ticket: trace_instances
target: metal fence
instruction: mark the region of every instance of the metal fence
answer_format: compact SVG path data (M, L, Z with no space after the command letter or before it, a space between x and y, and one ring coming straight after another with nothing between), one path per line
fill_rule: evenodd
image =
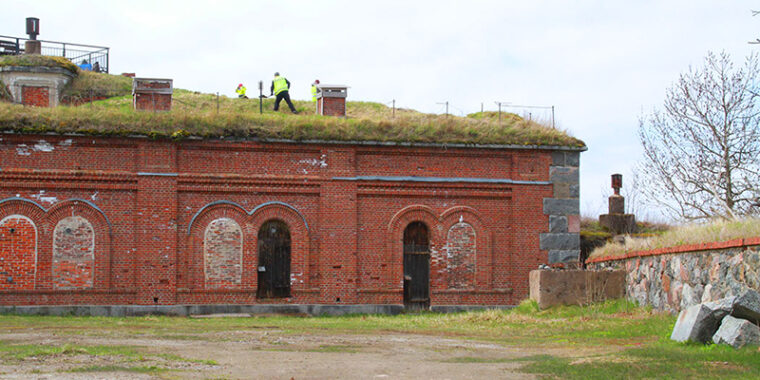
M109 57L110 47L88 45L53 41L37 40L41 42L41 55L65 57L77 65L82 64L84 60L94 67L98 67L100 72L109 73ZM5 55L16 55L23 54L25 42L30 39L25 38L0 35L0 56Z

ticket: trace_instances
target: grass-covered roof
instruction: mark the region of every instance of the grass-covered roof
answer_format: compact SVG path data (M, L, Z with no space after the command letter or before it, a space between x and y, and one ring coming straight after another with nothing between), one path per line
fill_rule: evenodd
M60 106L56 108L32 108L0 101L0 130L22 133L73 133L112 136L141 134L153 137L182 138L189 136L208 138L230 137L265 140L394 142L407 143L549 146L584 148L584 143L562 131L511 114L500 122L490 114L472 114L465 117L427 114L405 109L396 109L395 116L391 108L379 103L348 101L346 118L314 115L314 102L294 100L300 115L293 115L288 110L273 112L273 99L264 99L264 113L259 114L259 99L218 98L214 95L175 89L172 110L168 112L141 112L132 109L131 79L126 77L88 72L80 72L64 92L64 97L87 99L91 96L111 97L78 106ZM6 58L0 58L0 66Z

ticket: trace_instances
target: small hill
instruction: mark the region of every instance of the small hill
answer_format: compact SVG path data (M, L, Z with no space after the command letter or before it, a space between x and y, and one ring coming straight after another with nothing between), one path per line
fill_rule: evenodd
M567 133L536 122L526 121L518 116L503 118L501 124L489 114L462 117L421 113L413 110L391 108L379 103L356 101L348 101L346 118L314 115L315 102L294 100L295 105L300 114L293 116L285 106L281 112L272 111L274 98L263 99L263 113L259 113L259 99L239 99L178 89L174 90L172 111L166 112L140 112L132 109L131 78L106 74L78 71L78 75L64 92L64 102L76 104L88 102L79 106L61 106L53 109L25 107L19 105L0 102L0 130L8 132L31 133L75 133L93 135L145 135L157 138L183 138L189 136L204 138L229 137L264 140L281 139L299 141L308 140L448 144L544 146L559 146L584 148L585 144ZM0 58L0 65L6 62L6 58Z

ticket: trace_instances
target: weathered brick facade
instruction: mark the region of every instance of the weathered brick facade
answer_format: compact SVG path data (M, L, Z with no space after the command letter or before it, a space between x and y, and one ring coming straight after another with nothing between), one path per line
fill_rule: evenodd
M22 86L22 98L21 100L22 104L29 106L44 107L50 107L50 92L48 87L42 86Z
M294 303L299 304L399 304L403 302L403 232L410 223L423 222L429 230L431 305L513 305L528 296L528 272L548 260L549 249L571 251L555 240L542 250L540 238L572 237L572 226L550 231L550 215L558 215L567 220L577 217L577 188L557 189L551 178L559 165L576 175L579 149L519 148L412 147L336 144L263 143L248 141L196 140L181 141L73 136L8 135L0 141L0 260L0 273L0 305L129 305ZM275 255L289 255L290 297L257 298L260 274L273 269L259 266L259 254L266 244L258 241L261 226L274 219L286 224L289 246L276 248ZM562 177L562 187L573 181Z

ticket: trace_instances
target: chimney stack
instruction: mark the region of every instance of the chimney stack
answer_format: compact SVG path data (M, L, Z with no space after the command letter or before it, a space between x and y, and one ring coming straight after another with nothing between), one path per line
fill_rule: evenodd
M41 42L36 40L36 38L40 31L39 26L39 18L29 17L26 20L26 32L29 36L30 39L25 42L25 54L41 54Z
M350 87L343 85L336 85L320 84L316 86L317 88L317 99L316 112L318 115L339 116L346 116L346 105L347 89Z
M167 111L171 110L172 105L173 83L173 79L143 78L133 78L133 106L135 110L152 111Z

